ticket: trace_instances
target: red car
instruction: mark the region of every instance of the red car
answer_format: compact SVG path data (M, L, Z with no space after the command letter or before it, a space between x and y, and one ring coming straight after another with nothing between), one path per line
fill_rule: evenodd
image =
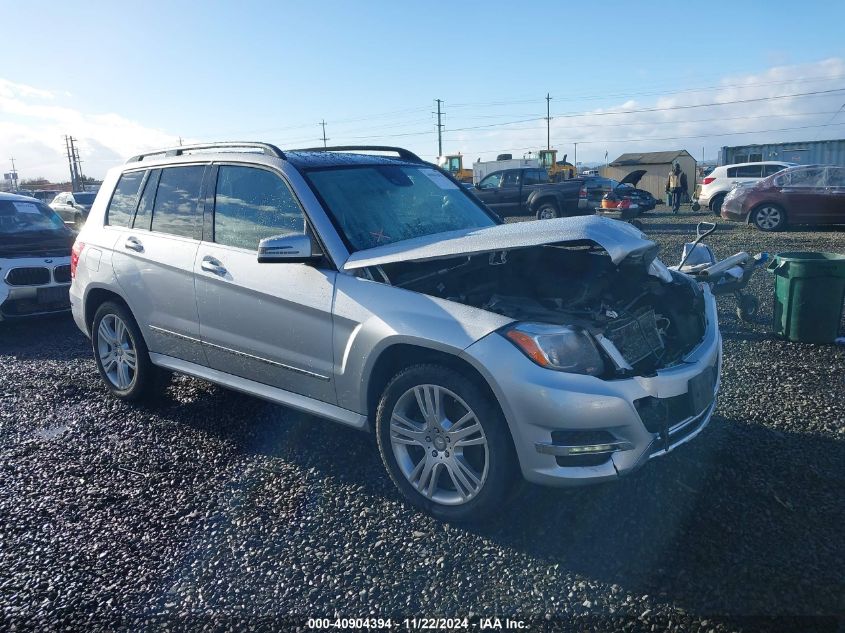
M845 167L817 165L800 165L785 169L756 183L735 187L725 197L721 210L721 217L727 220L747 222L764 231L781 231L789 224L845 224Z

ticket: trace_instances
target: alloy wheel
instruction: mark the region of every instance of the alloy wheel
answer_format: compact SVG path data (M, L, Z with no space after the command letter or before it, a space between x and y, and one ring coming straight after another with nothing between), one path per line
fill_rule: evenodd
M137 367L137 354L134 341L124 321L118 316L114 314L107 314L101 320L97 332L97 348L99 357L104 373L112 384L119 390L128 390L135 380Z
M539 219L544 220L553 219L557 218L557 214L554 208L550 207L545 207L539 211Z
M757 211L755 217L755 222L760 229L767 230L771 230L777 228L780 224L782 220L782 211L776 207L770 206L764 206Z
M488 475L489 459L488 441L480 422L471 408L455 393L439 385L423 384L408 389L396 402L390 419L390 439L392 451L401 472L414 489L424 497L444 505L459 505L469 502L482 490Z

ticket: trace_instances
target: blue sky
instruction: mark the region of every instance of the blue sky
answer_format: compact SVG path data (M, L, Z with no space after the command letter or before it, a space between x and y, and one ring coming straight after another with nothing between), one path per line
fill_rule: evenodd
M85 171L97 176L132 152L176 140L263 139L288 147L319 144L321 118L333 143L381 142L407 146L430 160L437 154L433 99L445 100L445 149L488 159L500 151L545 147L545 93L552 94L552 144L571 155L573 141L579 141L578 160L594 161L626 151L684 148L712 159L719 145L788 139L844 137L845 125L815 126L844 122L845 92L723 106L602 116L601 111L675 107L845 88L845 3L535 2L323 2L169 2L3 3L0 10L22 28L5 29L0 45L0 166L14 152L22 175L62 176L62 133L79 137ZM749 129L783 131L746 134Z

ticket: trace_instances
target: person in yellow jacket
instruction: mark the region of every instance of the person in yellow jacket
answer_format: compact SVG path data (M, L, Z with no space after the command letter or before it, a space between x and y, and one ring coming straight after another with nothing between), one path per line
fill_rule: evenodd
M671 197L672 214L678 214L682 196L687 190L687 181L686 176L681 170L680 164L675 162L668 176L666 187L666 191Z

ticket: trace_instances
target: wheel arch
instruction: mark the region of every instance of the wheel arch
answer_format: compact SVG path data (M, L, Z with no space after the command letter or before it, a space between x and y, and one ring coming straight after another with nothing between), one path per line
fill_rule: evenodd
M103 287L95 287L89 289L86 293L84 301L84 321L89 334L92 335L92 326L95 314L100 306L107 301L111 300L119 303L126 307L131 315L132 311L124 297L111 289Z
M372 425L380 397L391 378L407 367L422 364L439 364L454 370L471 380L502 411L501 405L489 383L479 371L468 361L452 353L411 343L397 343L390 345L381 351L373 364L366 387L366 405L368 418Z
M539 209L539 208L547 203L551 203L556 208L559 213L563 211L561 203L557 195L551 194L546 194L534 198L529 205L529 209L532 213L536 213Z

